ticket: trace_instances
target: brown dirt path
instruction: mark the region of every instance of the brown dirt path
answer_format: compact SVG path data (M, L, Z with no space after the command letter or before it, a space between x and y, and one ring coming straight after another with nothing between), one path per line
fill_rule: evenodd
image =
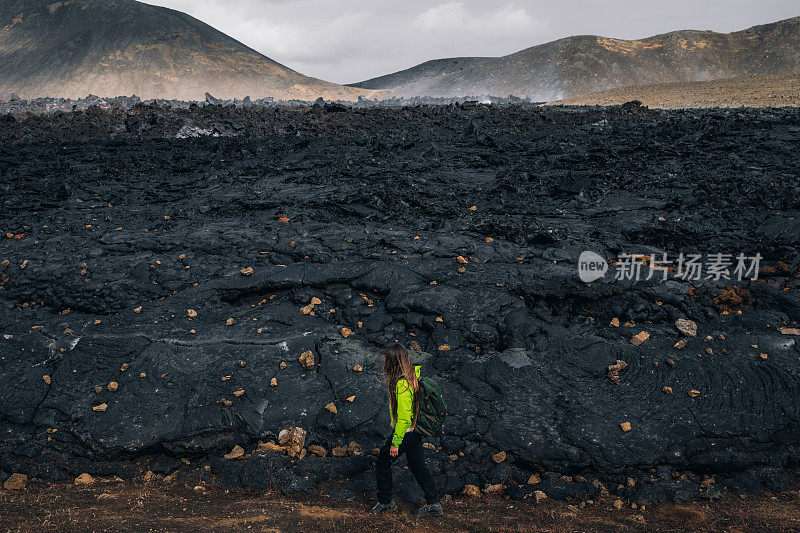
M101 483L86 487L77 487L71 484L30 485L20 493L0 489L0 531L197 531L364 531L486 531L497 532L540 531L617 531L622 529L723 531L782 530L800 528L800 512L797 493L741 497L729 496L720 501L707 503L667 504L640 509L614 510L611 499L602 499L584 507L575 503L546 501L539 505L496 497L473 500L458 498L445 504L446 515L441 518L416 519L410 505L403 505L395 515L374 517L366 513L367 502L344 502L336 499L303 497L289 498L276 493L239 491L226 493L213 483L204 485L204 490L195 490L190 484L150 484L129 481Z

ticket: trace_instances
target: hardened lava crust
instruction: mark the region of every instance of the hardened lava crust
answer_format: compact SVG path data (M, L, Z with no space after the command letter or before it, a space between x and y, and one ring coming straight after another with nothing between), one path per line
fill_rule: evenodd
M206 467L227 488L279 488L288 493L321 488L346 497L373 489L371 452L390 431L386 392L380 381L380 349L399 340L446 393L449 414L442 437L429 439L428 458L443 493L460 493L467 484L520 498L539 490L558 499L609 491L639 502L715 498L727 492L796 488L796 459L800 454L800 298L798 274L800 234L800 112L787 108L655 111L633 103L607 108L546 108L466 104L364 109L322 103L296 107L150 106L0 116L0 470L46 481L91 475L132 477L145 468L166 475L187 460ZM614 279L623 253L643 254L645 263L684 253L762 256L758 279L678 279L676 267L647 279ZM611 265L605 277L587 284L578 277L578 256L592 250ZM403 499L419 498L414 483L403 483Z

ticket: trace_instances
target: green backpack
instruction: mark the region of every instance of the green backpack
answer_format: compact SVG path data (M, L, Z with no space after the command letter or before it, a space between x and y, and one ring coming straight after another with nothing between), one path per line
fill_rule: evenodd
M436 382L427 377L422 377L419 381L419 411L415 431L425 436L430 437L441 434L443 425L446 415L446 405L442 389Z

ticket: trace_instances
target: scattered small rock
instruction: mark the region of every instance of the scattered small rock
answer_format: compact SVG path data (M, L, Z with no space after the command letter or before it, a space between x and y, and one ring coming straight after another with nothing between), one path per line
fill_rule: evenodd
M359 456L363 454L361 446L357 443L353 441L351 441L348 446L347 451L348 449L348 454L352 456Z
M617 384L621 383L620 373L625 370L628 366L626 362L621 360L617 360L615 364L610 365L607 369L607 375L609 379L613 382Z
M641 345L650 338L650 333L643 331L630 339L630 343L635 346L639 346Z
M506 460L507 456L506 452L502 451L492 455L492 460L496 463L501 463Z
M240 273L245 276L249 276L249 275L253 274L254 271L252 267L245 267L240 270Z
M112 381L108 383L107 388L108 390L112 392L116 392L118 390L119 386L119 385L116 381Z
M332 402L331 402L325 406L325 409L334 414L337 414L338 412L336 405Z
M315 357L312 351L309 350L302 353L299 358L299 362L304 369L309 370L313 369L315 365Z
M467 484L462 491L462 495L472 498L478 498L481 494L479 489L476 485Z
M233 449L229 453L224 455L224 459L233 460L243 457L244 453L244 449L239 445L235 445Z
M535 503L539 503L544 500L548 498L547 494L543 491L541 490L535 490L532 494Z
M259 442L257 450L259 452L269 452L286 453L287 449L275 443L269 441L267 442Z
M312 445L307 448L308 449L308 453L321 457L327 457L328 453L326 449L324 447L317 445Z
M341 332L342 336L346 338L352 335L353 335L353 331L346 327L341 328Z
M631 423L626 421L626 422L621 423L620 426L623 432L627 432L631 430L632 428Z
M534 473L528 478L527 483L530 484L537 484L541 482L541 478L539 474L538 473Z
M74 479L74 485L89 485L94 484L96 480L89 473L83 473Z
M26 486L28 479L27 475L20 473L12 473L10 477L4 482L3 487L7 490L24 490Z
M283 430L279 433L279 437L278 441L280 445L286 447L288 454L292 456L298 456L304 448L307 433L304 429L297 427L292 427Z
M675 321L675 325L680 332L685 335L691 337L695 337L697 334L697 325L694 321L682 318Z
M107 410L108 406L106 403L102 403L93 407L93 410L97 412L104 412Z

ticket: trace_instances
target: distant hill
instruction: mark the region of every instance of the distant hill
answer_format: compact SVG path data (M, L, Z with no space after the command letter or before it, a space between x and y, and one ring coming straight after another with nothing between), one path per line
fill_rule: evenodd
M42 96L63 97L135 95L145 98L202 100L206 91L220 98L263 97L313 99L321 96L327 99L357 99L358 95L371 95L370 91L337 85L302 75L253 50L210 26L184 13L131 0L0 0L0 99L8 99L13 92L24 98Z
M595 36L575 36L532 47L507 56L440 59L426 62L412 68L351 85L360 88L390 90L393 96L429 96L442 97L491 95L528 97L537 101L549 101L597 92L618 87L644 84L703 81L740 76L800 74L800 16L731 33L691 30L677 31L640 40L624 40Z

